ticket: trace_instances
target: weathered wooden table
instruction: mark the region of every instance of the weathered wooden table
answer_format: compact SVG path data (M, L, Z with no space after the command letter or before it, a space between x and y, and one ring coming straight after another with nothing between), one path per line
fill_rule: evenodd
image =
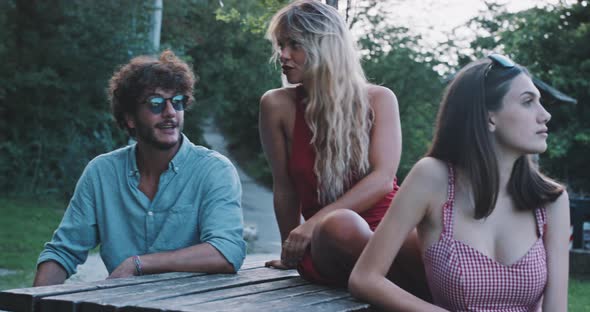
M311 284L300 278L295 270L283 271L264 267L264 262L268 257L254 255L247 257L242 269L236 274L169 273L84 283L76 283L53 286L7 290L0 292L0 310L17 311L73 311L77 312L96 311L320 311L370 311L369 305L355 299L344 289L337 289Z

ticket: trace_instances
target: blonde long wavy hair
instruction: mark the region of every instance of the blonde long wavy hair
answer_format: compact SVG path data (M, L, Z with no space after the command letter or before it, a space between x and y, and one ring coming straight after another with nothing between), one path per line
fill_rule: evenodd
M305 119L313 134L311 142L316 154L314 168L318 181L318 200L323 206L333 202L369 172L370 166L368 157L369 151L370 132L373 120L373 112L369 104L367 89L368 84L361 66L357 47L345 22L336 9L318 1L310 0L304 0L293 2L280 10L272 18L267 33L267 38L273 43L274 53L271 59L276 62L279 56L278 40L287 38L301 45L306 54L306 62L303 76L306 83L307 101L305 112Z

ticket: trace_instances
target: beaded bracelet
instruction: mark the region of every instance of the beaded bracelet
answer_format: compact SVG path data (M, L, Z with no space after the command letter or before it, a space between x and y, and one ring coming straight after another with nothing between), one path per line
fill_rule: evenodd
M139 256L137 255L136 254L133 258L135 265L136 272L139 276L143 275L142 264Z

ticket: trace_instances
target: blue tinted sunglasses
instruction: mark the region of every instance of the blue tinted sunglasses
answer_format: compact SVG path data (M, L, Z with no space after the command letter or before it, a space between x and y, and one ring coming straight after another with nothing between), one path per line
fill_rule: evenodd
M189 97L186 95L179 94L169 98L165 98L160 96L152 96L147 99L148 107L153 114L161 114L165 107L166 107L167 101L170 101L173 107L177 111L183 111L188 103Z
M493 67L493 66L498 65L502 67L503 68L507 69L515 67L516 65L512 60L507 57L500 54L493 53L489 55L487 57L493 61L490 64L486 69L484 75L484 77L486 77Z

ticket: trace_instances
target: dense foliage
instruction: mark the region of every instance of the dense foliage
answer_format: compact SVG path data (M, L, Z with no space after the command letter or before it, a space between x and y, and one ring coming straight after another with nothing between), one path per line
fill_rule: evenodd
M75 181L69 177L79 175L83 167L92 155L112 149L121 139L113 134L113 128L109 120L104 91L109 74L115 65L128 57L127 51L137 50L143 39L116 32L131 17L116 10L114 1L99 4L64 1L44 2L20 0L1 2L0 58L4 61L0 63L0 95L2 119L0 126L0 170L2 189L30 193L71 190ZM108 21L103 16L110 16Z
M106 98L106 89L108 80L117 66L127 62L132 56L151 53L147 37L151 8L142 0L110 1L73 1L69 0L53 1L15 0L0 2L0 125L0 191L41 195L51 193L69 197L82 170L89 160L101 153L112 150L126 142L123 132L118 130L112 120Z
M164 39L168 38L167 30L171 31L170 43L172 47L183 47L186 54L192 58L201 81L197 89L198 108L213 113L216 117L217 124L225 133L231 149L244 164L255 178L270 182L270 173L261 150L258 134L258 107L259 99L266 90L281 86L279 67L269 63L271 47L264 37L266 20L287 1L281 0L247 1L231 1L225 0L222 8L216 0L193 5L187 5L180 2L167 2L167 10L163 27Z
M70 195L82 169L94 156L125 144L126 136L112 123L105 94L107 82L114 69L136 55L151 53L147 37L152 7L142 0L102 1L62 0L51 1L7 0L0 3L0 100L0 191L5 192ZM264 36L269 17L288 0L179 0L164 2L161 49L169 48L193 64L200 80L196 88L197 105L186 116L186 131L192 141L200 143L202 117L213 114L242 165L257 178L270 183L270 174L259 143L257 122L259 97L267 90L281 86L280 68L269 62L271 46ZM460 64L493 50L503 50L519 62L528 66L534 74L578 100L576 105L549 104L552 115L550 149L542 158L542 164L551 174L568 182L578 192L590 190L590 177L586 157L590 153L589 101L590 51L590 11L585 0L570 7L552 6L510 14L492 5L489 13L471 21L469 25L479 36L472 42L473 51L459 56ZM363 65L370 81L391 88L398 96L403 130L403 152L398 176L402 178L426 150L431 139L435 116L445 79L432 69L442 65L452 71L458 66L438 63L442 45L432 51L426 51L406 28L391 24L373 9L377 0L359 1L350 25L363 28L359 42L364 58Z
M543 8L535 8L515 13L505 13L492 5L489 9L494 9L497 13L472 20L472 29L485 29L485 35L481 35L470 44L478 56L490 50L503 51L528 68L532 74L563 92L577 99L577 104L560 103L546 96L542 101L553 116L549 124L550 132L547 152L540 156L543 169L567 184L571 191L575 194L588 196L590 191L590 166L588 159L590 152L590 5L588 1L579 0L576 4L567 7L549 5Z
M364 5L359 8L359 14L352 23L364 29L364 34L359 41L361 48L365 55L363 65L368 79L373 83L388 87L395 93L398 100L402 129L402 155L397 174L399 179L403 179L415 162L421 158L427 150L432 137L435 117L443 87L443 79L432 69L440 63L434 60L433 53L421 51L418 45L420 37L411 35L409 29L399 26L388 25L382 14L370 14L369 10L377 6L377 1L366 1Z
M191 54L196 59L203 60L199 64L203 64L200 71L201 77L207 77L203 82L205 92L212 91L204 94L205 99L212 99L211 105L215 105L218 123L227 133L232 149L251 175L270 186L271 176L259 143L257 122L259 97L267 90L281 86L280 67L268 63L272 50L271 44L263 36L270 16L286 1L265 0L256 11L260 13L258 18L254 17L238 5L230 9L218 10L217 19L225 24L218 25L215 34L222 33L221 27L231 29L237 33L231 33L229 38L217 35L203 39ZM399 102L404 136L402 159L398 176L402 179L412 166L425 152L431 137L432 128L442 84L440 77L432 69L436 64L428 53L416 52L418 38L409 35L404 27L384 26L384 18L380 15L369 15L367 11L374 6L375 0L365 2L359 8L359 15L350 21L352 27L359 24L367 29L366 34L358 41L365 59L363 63L367 76L371 82L389 87L396 93ZM216 58L211 60L210 51L215 51ZM212 87L212 83L220 86Z

